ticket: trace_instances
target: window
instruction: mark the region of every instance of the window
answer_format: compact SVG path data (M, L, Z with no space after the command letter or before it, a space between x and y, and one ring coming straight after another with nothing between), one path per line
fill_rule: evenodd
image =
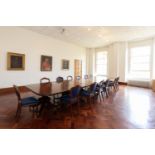
M129 77L130 79L134 79L149 80L151 75L150 76L151 72L151 47L149 46L140 46L138 47L134 47L130 48L129 57Z
M104 76L102 75L107 75L107 51L103 51L101 52L97 52L96 55L96 75L101 76L99 75Z

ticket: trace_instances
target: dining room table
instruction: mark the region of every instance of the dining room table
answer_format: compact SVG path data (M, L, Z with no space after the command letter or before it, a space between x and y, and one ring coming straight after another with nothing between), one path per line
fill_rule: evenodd
M26 85L25 87L30 91L38 96L40 96L39 99L39 100L41 104L40 112L38 113L42 113L41 112L45 106L46 105L50 105L51 101L51 97L58 94L63 94L61 93L67 92L73 87L77 86L77 85L83 88L90 86L91 84L95 82L99 83L101 81L101 78L93 77L93 78L77 80L65 80L62 82L55 82L39 83ZM104 78L102 78L102 80L105 79L103 80L109 79L106 77Z
M53 96L53 95L62 93L68 91L73 87L77 86L78 85L83 88L84 87L86 87L90 85L94 82L98 82L94 79L83 79L81 80L76 80L68 81L70 80L65 80L62 82L55 82L39 83L26 85L25 87L32 92L37 95L42 97Z
M27 89L36 95L39 96L39 100L41 104L41 107L39 111L39 114L41 114L43 109L46 107L49 107L51 104L51 100L52 96L59 94L61 94L65 92L69 92L71 88L76 86L78 85L83 88L86 87L87 87L93 83L93 82L97 82L96 81L95 79L84 79L80 80L76 80L68 81L70 80L65 80L62 82L54 82L56 81L52 82L42 83L30 84L25 86Z

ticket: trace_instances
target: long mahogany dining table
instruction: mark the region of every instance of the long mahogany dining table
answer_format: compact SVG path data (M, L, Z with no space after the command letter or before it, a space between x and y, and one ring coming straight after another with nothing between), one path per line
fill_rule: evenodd
M78 85L82 87L86 87L90 85L94 82L100 82L101 80L101 78L96 78L96 77L94 78L86 79L76 80L68 81L70 80L65 80L62 82L56 82L44 83L30 84L25 86L26 88L35 94L43 97L48 96L53 96L53 95L62 93L68 91L73 87ZM104 77L104 81L105 80L110 78Z
M39 113L41 113L41 112L46 104L51 105L48 103L51 103L51 99L50 97L55 95L57 94L61 94L61 93L69 91L71 88L78 85L82 87L82 88L90 86L90 85L95 82L99 82L102 80L99 78L93 78L89 79L73 80L71 80L73 81L65 80L62 82L50 82L46 83L30 84L25 86L26 88L35 94L41 97L38 99L40 99L41 105L42 105ZM103 79L105 80L108 78Z
M48 96L53 96L53 95L62 93L68 91L73 87L78 85L82 87L86 87L90 85L94 82L96 82L96 80L88 79L86 80L82 79L84 80L81 80L77 81L79 80L68 81L66 80L62 82L58 82L42 83L34 84L26 85L25 87L35 94L43 97Z
M41 104L41 107L39 111L39 116L42 112L42 111L44 108L45 107L51 106L51 96L53 96L57 94L61 94L61 93L69 91L71 88L78 85L82 87L82 88L86 87L90 85L94 82L98 82L97 81L96 79L83 79L81 80L71 80L73 81L66 80L62 82L50 82L46 83L30 84L25 86L26 88L35 94L39 96L40 96L39 100Z

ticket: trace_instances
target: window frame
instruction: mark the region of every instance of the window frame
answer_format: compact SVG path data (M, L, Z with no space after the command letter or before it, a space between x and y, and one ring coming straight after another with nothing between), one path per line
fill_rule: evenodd
M96 51L95 54L95 75L98 76L108 76L108 61L109 63L108 55L108 51L106 50L102 50L100 51ZM107 54L107 70L106 74L97 74L97 53L101 53L99 52L106 52Z
M146 40L148 41L141 41L129 43L128 52L128 79L131 80L147 81L150 81L152 77L153 67L153 58L152 45L152 41L150 40ZM131 65L131 49L133 48L144 47L145 47L148 46L150 47L150 51L149 64L149 68L150 74L149 78L132 78L130 77ZM138 72L146 72L146 70L138 70L140 71L135 71Z

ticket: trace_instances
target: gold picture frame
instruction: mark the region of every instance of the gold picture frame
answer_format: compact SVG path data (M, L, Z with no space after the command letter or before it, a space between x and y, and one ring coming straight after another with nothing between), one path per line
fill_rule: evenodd
M40 70L43 71L52 71L52 67L54 67L52 65L53 61L53 57L52 56L42 55L41 54L41 59Z
M65 59L62 59L62 69L65 70L69 70L70 61Z
M10 52L8 52L7 55L7 70L12 70L19 71L17 70L21 71L19 70L25 70L25 54L16 53Z

